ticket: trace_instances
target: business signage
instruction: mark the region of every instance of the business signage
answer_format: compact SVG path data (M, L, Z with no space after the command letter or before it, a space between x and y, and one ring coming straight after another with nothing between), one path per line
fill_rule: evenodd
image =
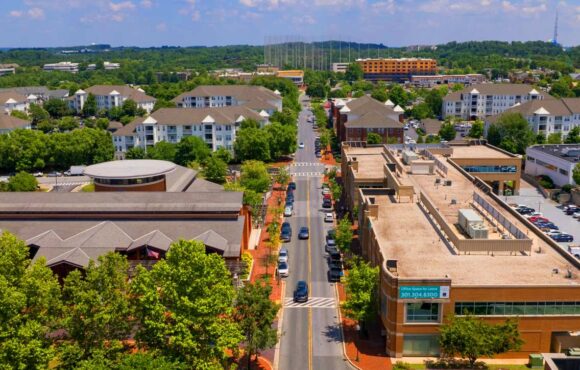
M399 299L448 299L450 290L449 291L450 286L399 286Z

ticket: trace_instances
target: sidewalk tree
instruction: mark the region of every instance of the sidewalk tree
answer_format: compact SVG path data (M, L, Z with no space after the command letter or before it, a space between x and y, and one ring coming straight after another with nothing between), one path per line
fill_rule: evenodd
M213 154L206 162L204 166L203 174L205 178L209 181L214 182L219 184L223 184L226 180L228 169L227 164L219 158Z
M49 268L44 265L46 261L42 257L32 264L29 258L29 249L24 242L7 232L0 233L0 333L0 367L11 369L39 369L48 368L49 361L54 357L54 350L48 335L55 330L61 310L61 293L60 286L56 277Z
M72 271L64 281L63 292L63 302L66 308L64 311L63 326L67 334L59 349L61 362L67 367L73 368L78 361L89 359L94 354L101 353L105 358L114 359L123 349L123 341L129 337L135 323L130 297L128 275L129 264L126 258L117 253L111 252L98 258L98 264L92 261L82 274L79 270Z
M270 299L271 287L268 283L259 281L253 283L247 284L238 291L235 307L234 319L240 326L245 338L245 347L247 355L247 368L251 369L251 358L254 354L257 356L261 350L267 349L275 345L278 341L277 334L277 330L272 326L280 306Z
M381 136L379 134L372 132L367 134L367 143L372 145L373 144L381 144L383 140Z
M362 332L366 332L366 323L374 319L377 312L377 297L379 278L379 268L370 266L368 262L363 261L359 258L354 258L352 262L352 266L345 278L346 301L341 305L347 317L356 321L360 324Z
M487 323L480 318L471 315L461 316L457 316L451 315L446 322L439 327L441 349L445 355L453 357L458 356L464 359L468 359L472 368L478 358L483 356L491 358L496 355L510 351L519 349L523 343L518 330L518 324L517 320L509 319L503 323L494 325Z
M338 223L336 229L336 235L335 240L338 248L341 252L345 253L350 252L351 248L351 244L354 236L352 228L352 224L347 216L344 216Z
M443 140L450 141L456 138L456 132L453 124L449 123L444 123L441 127L439 133L439 135Z
M283 167L280 167L278 173L275 177L275 179L276 183L280 184L282 188L285 188L288 183L290 180L290 174L289 174L287 169Z
M468 133L468 136L474 138L479 138L483 136L484 128L484 123L480 120L476 120L472 125Z
M271 180L270 176L264 163L260 161L254 160L248 160L243 163L241 167L241 174L240 183L244 188L252 190L258 193L262 193L268 190Z
M204 244L200 241L189 241L181 240L172 244L164 260L157 262L150 271L138 265L136 277L132 281L132 291L136 308L136 317L141 321L136 337L140 343L149 348L156 348L165 356L184 362L191 368L211 369L220 367L227 355L227 350L236 351L243 338L239 325L233 319L233 309L235 293L231 275L226 267L224 259L216 253L207 253Z

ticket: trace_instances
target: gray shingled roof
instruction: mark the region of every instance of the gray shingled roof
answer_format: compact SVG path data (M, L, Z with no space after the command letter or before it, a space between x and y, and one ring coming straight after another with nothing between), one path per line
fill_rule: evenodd
M158 124L171 125L188 125L201 124L206 117L211 116L217 124L231 124L237 121L241 115L246 119L253 119L259 121L263 118L254 111L244 106L228 106L226 107L198 108L163 108L152 113L151 117L156 120ZM143 122L144 118L139 118L140 122Z
M5 92L0 92L0 104L3 105L9 100L12 99L19 103L24 103L28 100L26 96L16 92L12 91L3 91Z
M489 83L485 84L479 84L468 86L457 92L453 92L442 99L445 101L459 101L461 94L468 94L475 89L482 95L527 95L534 89L545 99L554 99L550 95L531 85L525 84L497 84Z
M149 102L156 101L155 98L147 95L143 92L129 86L123 85L95 85L86 89L85 91L94 95L98 95L103 96L111 94L111 92L116 91L122 95L136 102Z
M16 117L11 116L6 114L0 113L0 129L12 130L13 129L23 128L30 124L30 122Z
M349 118L347 122L345 122L345 127L354 128L360 127L377 128L400 128L404 127L401 123L391 118L391 116L398 115L391 107L385 105L377 100L365 95L364 96L346 103L346 107L350 110L349 114Z
M280 100L283 98L272 91L262 86L244 85L203 85L197 87L191 91L181 94L172 100L172 101L177 103L182 102L184 97L197 97L220 96L230 96L234 97L238 100L248 101L256 99L269 100Z
M525 116L533 116L535 112L542 108L550 113L550 115L557 116L566 116L580 113L580 98L567 98L558 100L554 99L534 100L509 108L506 112L518 112ZM490 122L496 122L498 115L495 119L491 117Z

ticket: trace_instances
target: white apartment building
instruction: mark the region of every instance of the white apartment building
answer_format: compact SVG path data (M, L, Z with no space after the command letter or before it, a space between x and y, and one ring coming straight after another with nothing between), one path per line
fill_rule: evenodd
M109 110L115 107L121 107L126 100L130 99L136 102L138 107L142 108L149 114L153 110L156 99L145 94L143 90L124 85L96 85L84 90L79 90L72 96L68 98L69 106L78 113L81 112L90 93L95 96L98 110Z
M553 180L554 184L560 187L567 184L575 184L572 176L572 172L577 163L580 163L580 144L565 144L561 145L537 145L527 148L526 153L526 162L525 173L534 176L547 175Z
M338 62L336 63L332 63L332 71L336 73L346 73L347 70L350 63Z
M524 118L528 121L532 130L537 134L542 134L547 136L553 133L561 133L563 138L567 136L570 130L576 126L580 127L580 98L566 98L562 99L557 99L535 100L514 106L505 112L514 112L521 113ZM499 116L486 117L486 129L492 124L496 122Z
M442 110L444 118L449 116L454 117L458 117L466 120L473 119L484 119L485 117L499 114L503 112L517 104L522 104L533 100L554 99L545 93L537 90L533 86L522 84L477 84L466 88L460 91L452 93L443 98L443 105Z
M66 61L67 62L62 62L49 64L45 64L42 68L46 71L62 71L66 72L77 73L79 70L79 63L74 63Z
M103 69L106 70L113 70L120 69L121 66L120 63L114 63L106 61L104 62L103 63ZM95 64L90 64L87 66L87 70L96 70L97 65Z
M2 91L0 94L0 114L11 114L11 112L15 110L18 111L27 112L29 107L30 103L36 103L38 99L35 95L26 96L21 94L13 91Z
M479 84L483 83L486 79L484 75L480 74L457 74L455 75L413 75L410 80L410 84L416 87L429 88L438 86L443 85L443 86L450 85L459 84L468 85Z
M173 101L179 108L205 108L216 107L239 106L244 106L258 112L264 111L269 115L282 110L282 95L277 91L274 92L262 86L242 85L212 85L208 86L199 86L190 92L184 93L176 97Z
M244 106L229 106L227 107L201 108L165 108L157 110L147 117L140 117L112 134L117 158L122 158L126 151L134 147L141 147L145 150L159 142L164 141L171 143L178 143L186 136L197 136L203 139L213 151L224 148L232 151L237 132L245 119L254 119L263 126L269 123L269 116L264 112L259 114Z

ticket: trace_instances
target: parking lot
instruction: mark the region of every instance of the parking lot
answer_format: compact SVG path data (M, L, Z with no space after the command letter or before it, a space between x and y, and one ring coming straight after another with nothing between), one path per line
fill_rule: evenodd
M558 227L560 231L564 232L573 236L574 238L574 244L580 243L580 222L576 219L564 213L561 206L555 202L545 198L539 193L537 189L522 180L520 191L520 195L516 196L505 197L506 203L512 203L523 204L535 209L536 211L541 213ZM558 243L567 249L570 243Z

